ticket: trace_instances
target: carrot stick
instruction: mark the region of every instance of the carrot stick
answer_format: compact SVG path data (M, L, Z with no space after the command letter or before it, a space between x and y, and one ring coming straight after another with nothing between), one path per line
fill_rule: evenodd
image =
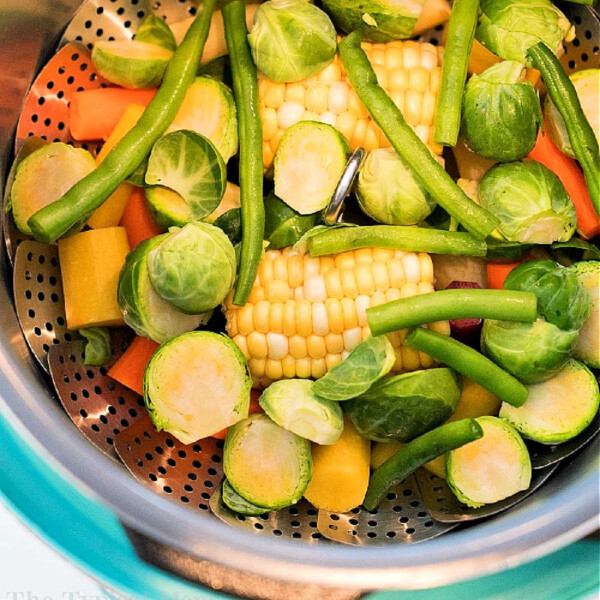
M488 262L486 266L487 274L487 287L490 289L497 289L501 290L504 289L504 282L509 273L515 268L524 262L535 259L532 255L527 255L516 262Z
M129 244L132 251L140 242L160 234L163 232L156 224L151 215L143 188L138 187L134 187L126 206L120 223L126 230Z
M582 236L589 239L600 233L600 217L595 210L583 174L576 161L563 154L552 141L549 136L540 131L534 148L529 155L530 158L539 162L554 172L559 178L570 197L575 207L577 215L577 227Z
M115 127L125 111L128 105L133 104L147 105L156 93L156 89L127 89L116 87L108 87L82 91L74 93L70 103L69 124L71 135L74 140L106 140Z
M252 389L251 392L250 399L249 414L256 414L264 412L258 401L261 394L259 391ZM210 437L218 439L224 440L227 434L228 428L226 428Z
M153 354L159 346L159 344L149 339L137 335L124 353L111 368L108 372L108 375L125 386L143 396L143 380L145 369Z

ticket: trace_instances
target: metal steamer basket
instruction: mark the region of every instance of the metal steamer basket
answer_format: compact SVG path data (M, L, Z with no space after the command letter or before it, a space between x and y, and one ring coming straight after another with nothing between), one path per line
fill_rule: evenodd
M316 510L306 502L254 518L230 513L219 501L222 443L211 438L186 447L168 434L155 432L139 396L106 376L109 365L87 368L82 361L83 341L66 329L57 248L23 238L3 211L4 253L0 321L0 401L11 422L48 464L66 474L76 486L87 491L118 516L140 558L181 578L237 596L264 598L356 598L375 588L423 589L495 572L538 558L587 534L597 528L599 511L597 458L599 450L598 420L577 439L557 447L530 448L535 472L530 489L513 499L475 510L460 505L442 480L422 470L391 491L378 510L336 514ZM1 92L0 125L4 185L15 153L33 150L36 137L69 142L68 101L74 91L104 85L90 61L89 50L96 39L128 39L150 11L172 23L195 13L195 5L185 0L88 0L79 7L76 0L44 3L10 0L0 7ZM562 7L575 25L577 33L561 60L569 71L599 65L599 20L591 8L571 3ZM120 329L112 334L114 362L131 341L131 333ZM438 44L440 31L431 31L423 40Z

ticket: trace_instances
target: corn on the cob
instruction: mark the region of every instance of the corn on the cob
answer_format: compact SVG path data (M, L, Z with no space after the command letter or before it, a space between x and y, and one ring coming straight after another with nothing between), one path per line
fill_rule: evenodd
M368 151L390 145L378 126L372 121L345 74L341 61L336 54L335 60L317 75L305 80L288 84L271 81L259 73L259 88L260 108L263 126L263 157L265 169L270 167L282 136L287 128L301 120L315 120L333 125L346 137L353 149L362 145ZM437 97L441 79L443 48L415 41L393 41L386 43L375 43L363 42L362 46L371 61L379 82L402 112L407 123L413 127L418 136L439 155L443 148L433 143L433 127Z
M248 304L242 307L233 305L231 294L225 301L226 330L246 356L255 387L264 387L281 378L318 378L346 357L359 342L370 335L365 312L367 308L403 297L432 292L434 279L431 257L425 253L412 253L380 248L366 248L318 258L299 254L290 248L267 251L261 262ZM388 336L397 353L393 373L431 367L434 360L422 353L401 344L406 331L396 331ZM437 332L449 334L448 321L429 325Z

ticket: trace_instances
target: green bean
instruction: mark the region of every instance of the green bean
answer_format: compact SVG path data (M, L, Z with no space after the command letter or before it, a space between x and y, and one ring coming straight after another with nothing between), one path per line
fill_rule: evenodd
M523 405L528 397L528 389L520 382L487 358L472 348L452 338L417 326L405 336L403 343L419 350L452 368L462 375L477 383L509 404L516 407Z
M463 419L440 426L416 438L403 447L374 471L371 476L363 504L367 510L375 510L387 492L389 488L400 483L420 467L437 457L457 448L481 438L484 434L481 426L473 419Z
M470 199L465 194L433 156L428 148L405 121L401 113L392 100L378 84L376 76L366 55L361 47L361 32L355 31L344 39L338 46L340 55L350 81L360 99L373 119L380 127L400 157L417 175L423 185L437 202L472 234L480 238L486 238L499 224L498 219Z
M450 289L403 298L367 309L366 316L372 335L380 335L394 331L443 320L467 318L484 318L523 322L534 322L537 316L537 299L534 293L503 290L475 289Z
M445 46L441 85L438 97L434 129L434 142L451 147L456 145L460 128L463 93L467 76L468 63L478 18L479 0L455 0L453 5L448 27L448 34L447 41Z
M239 172L242 231L241 254L239 273L233 301L236 305L245 305L256 278L259 263L261 259L265 222L263 195L262 125L259 110L259 102L257 72L251 56L247 38L248 33L246 25L244 4L236 0L222 9L226 40L230 58L234 93L238 114L240 157Z
M312 236L308 241L309 252L313 256L332 254L354 249L375 246L415 252L427 252L460 256L486 256L487 247L485 242L467 233L461 232L451 232L433 229L404 226L384 226L349 227L341 229L325 230Z
M174 119L189 86L195 78L196 70L207 38L213 12L217 0L205 0L201 12L191 25L185 37L168 64L161 86L134 127L121 139L98 167L68 190L60 199L38 211L29 219L28 223L36 240L47 243L54 241L74 227L85 222L91 213L102 204L114 191L140 164L150 152L154 143L164 132Z
M586 181L595 210L600 216L600 158L598 142L593 130L583 112L575 87L555 55L542 41L528 49L527 54L535 68L539 70L546 85L550 96L564 120L571 146L584 172Z

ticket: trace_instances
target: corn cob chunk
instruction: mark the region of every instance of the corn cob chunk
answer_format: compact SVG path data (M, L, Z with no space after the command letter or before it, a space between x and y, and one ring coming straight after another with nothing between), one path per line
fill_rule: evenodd
M231 293L224 303L228 333L246 356L255 387L264 388L274 381L284 378L319 378L346 357L357 344L370 335L365 312L367 308L403 297L433 292L434 275L431 257L425 253L412 253L380 248L366 248L318 258L299 254L290 248L267 251L260 264L257 277L247 304L242 307L233 305ZM402 344L406 330L392 332L388 337L395 349L396 361L392 371L396 373L431 367L435 363L429 356ZM449 335L448 321L428 325L434 330Z
M301 120L316 120L333 125L346 137L353 149L362 146L368 151L391 145L373 121L348 80L338 55L335 60L317 75L305 80L286 84L272 81L259 73L259 90L260 108L263 126L263 159L266 170L271 166L281 138L286 129ZM440 85L443 48L415 41L394 41L386 43L375 43L363 42L362 46L369 57L381 86L385 89L422 141L431 147L435 154L441 154L443 148L433 142L433 128L438 91Z

